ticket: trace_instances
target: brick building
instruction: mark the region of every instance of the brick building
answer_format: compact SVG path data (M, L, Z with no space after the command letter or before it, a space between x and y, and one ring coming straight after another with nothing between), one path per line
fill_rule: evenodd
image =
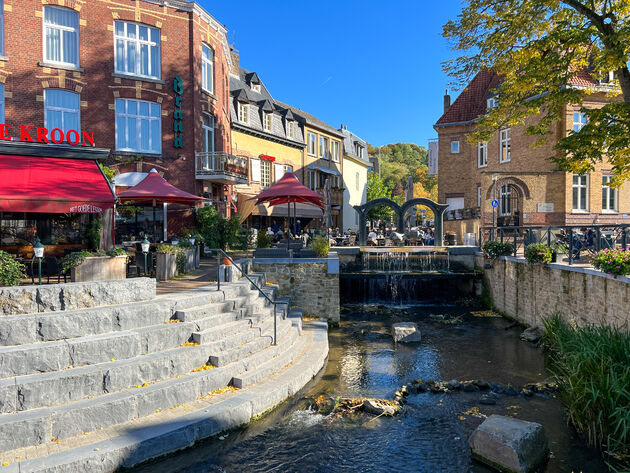
M559 112L562 119L555 123L545 144L537 148L533 147L536 137L524 135L525 125L500 129L489 142L469 144L466 135L474 130L476 120L499 100L492 93L499 83L499 76L490 72L479 72L451 105L448 93L445 97L444 113L434 126L438 133L438 185L439 201L451 205L445 214L445 230L457 232L459 242L463 241L463 233L479 233L480 226L493 226L493 220L498 225L576 225L630 223L630 186L626 185L614 190L607 186L611 166L606 163L598 164L594 171L583 177L562 171L548 158L554 155L553 147L561 137L578 130L585 124L585 118L577 106L567 106ZM592 88L596 92L585 97L584 108L600 108L607 101L606 94L610 89L609 83L599 83L584 72L573 79L572 86L578 88ZM491 203L495 198L500 203L494 214Z
M228 107L230 54L226 39L226 29L196 3L179 0L0 0L4 33L0 55L0 95L5 123L12 125L25 124L48 128L87 130L93 133L96 147L112 149L107 164L121 173L116 185L132 186L154 167L171 184L196 195L205 194L215 200L227 200L228 188L205 180L196 171L195 154L209 149L229 153L231 149L230 120ZM188 209L174 206L168 210L169 228L175 231L182 226L182 218L190 215Z

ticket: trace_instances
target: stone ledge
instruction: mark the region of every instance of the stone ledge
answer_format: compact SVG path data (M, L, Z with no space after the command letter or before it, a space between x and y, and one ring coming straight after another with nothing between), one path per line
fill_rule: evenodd
M311 339L307 354L306 351L286 369L273 377L251 388L245 389L228 399L160 424L134 429L127 429L126 433L117 437L100 441L48 456L14 463L5 467L7 472L27 471L32 473L55 472L83 472L108 473L116 471L121 466L130 467L150 459L187 447L204 438L219 434L223 431L245 424L253 417L263 413L293 395L307 384L324 366L328 353L327 325L326 321L313 321L304 323L305 331L310 332Z

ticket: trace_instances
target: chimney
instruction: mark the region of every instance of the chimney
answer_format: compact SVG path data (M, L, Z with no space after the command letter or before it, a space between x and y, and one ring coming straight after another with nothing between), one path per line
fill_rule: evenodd
M235 48L231 46L230 53L231 51L232 66L231 73L238 75L240 66L239 61L239 54Z
M451 105L451 97L450 97L448 89L446 89L443 102L444 104L444 112L445 114L450 107Z

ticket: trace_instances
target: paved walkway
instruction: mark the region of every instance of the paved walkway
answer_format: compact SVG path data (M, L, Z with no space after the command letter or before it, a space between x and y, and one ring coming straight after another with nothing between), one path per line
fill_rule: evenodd
M215 259L202 259L200 263L200 268L189 273L170 280L157 283L156 288L157 295L171 293L182 292L198 288L203 286L207 286L210 282L216 282L217 268L217 263Z

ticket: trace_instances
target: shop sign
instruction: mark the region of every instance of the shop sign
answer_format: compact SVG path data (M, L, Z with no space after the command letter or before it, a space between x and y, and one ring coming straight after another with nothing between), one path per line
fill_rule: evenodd
M272 161L272 162L276 160L276 158L272 156L268 155L261 154L259 157L263 160Z
M74 206L69 209L70 214L71 213L99 213L103 212L103 209L97 206L95 206L91 204L83 204L81 205Z
M177 75L174 80L173 87L174 92L177 94L175 98L175 110L173 116L173 124L175 136L173 144L174 148L183 148L183 127L182 96L184 91L183 80Z
M537 203L537 211L540 213L549 213L554 212L554 203Z
M235 174L246 176L248 176L248 172L246 168L233 164L229 163L225 163L225 170L228 172Z
M71 130L65 132L58 128L50 130L44 127L40 127L21 125L19 127L19 138L11 134L11 125L5 124L0 124L0 140L9 141L16 141L36 143L55 144L63 144L89 146L95 147L94 132Z

